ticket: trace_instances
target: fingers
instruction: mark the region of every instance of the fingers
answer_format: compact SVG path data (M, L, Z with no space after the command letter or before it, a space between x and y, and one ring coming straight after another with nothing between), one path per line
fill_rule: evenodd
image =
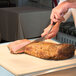
M50 32L45 38L48 39L52 38L56 36L56 34L52 29ZM48 31L47 27L41 35L42 37L46 35L47 34L49 30ZM50 28L49 27L49 29L50 29Z
M48 29L47 28L43 30L45 31L41 34L42 37L46 35L48 33Z
M51 24L46 28L45 28L43 33L41 35L42 37L46 35L50 29L51 28Z
M42 38L44 36L48 33L44 31L41 35Z
M58 13L52 12L50 17L51 21L51 24L53 24L53 22L57 22L59 20L60 16L58 15L56 14Z
M46 39L50 39L56 36L57 35L53 32L50 33L50 35L49 33L47 37L46 35Z
M56 36L56 33L52 31L44 38L49 39L50 39ZM48 33L46 33L45 32L41 34L42 37Z
M55 37L58 32L58 28L55 27L55 29L54 27L46 37L46 39L50 39L54 37Z
M58 12L58 9L57 11L55 7L52 11L50 18L51 20L51 25L53 25L53 22L64 21L63 17L64 15L65 14L60 14L62 13Z
M60 22L61 20L61 22L65 20L64 17L61 17Z
M46 39L49 39L55 37L59 30L59 24L57 22L53 27L49 34L46 36ZM51 27L51 25L48 26L48 27L44 29L44 31L41 35L42 37L46 35L50 29Z
M51 25L53 25L53 20L51 18Z
M60 21L61 22L65 20L64 17L59 17L61 18L57 18L51 19L51 25L53 25L54 21L55 23Z

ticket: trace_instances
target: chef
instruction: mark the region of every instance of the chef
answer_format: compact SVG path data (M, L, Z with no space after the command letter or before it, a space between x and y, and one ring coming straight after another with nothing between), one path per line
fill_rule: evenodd
M71 12L72 12L74 16L73 15L75 25L76 27L76 13L75 15L76 11L76 0L60 0L59 4L57 5L59 6L57 6L52 10L50 18L51 19L51 23L48 27L44 29L44 31L41 35L42 37L47 34L48 30L50 29L51 25L53 25L54 22L62 21L66 20L65 21L69 18ZM59 25L55 25L55 27L54 25L52 29L46 38L48 39L49 37L49 39L55 37L59 30ZM74 19L74 17L75 17L75 18Z

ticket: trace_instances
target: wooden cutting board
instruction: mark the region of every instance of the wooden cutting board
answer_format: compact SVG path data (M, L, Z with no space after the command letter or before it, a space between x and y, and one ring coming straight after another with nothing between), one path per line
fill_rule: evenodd
M19 75L32 73L45 70L48 69L54 69L62 67L69 66L76 64L76 54L75 52L75 56L72 58L65 60L56 61L52 60L46 60L42 59L32 56L25 54L11 54L8 48L7 49L7 45L1 45L0 48L0 65L15 75ZM57 42L50 40L46 40L49 42L55 42L55 43Z

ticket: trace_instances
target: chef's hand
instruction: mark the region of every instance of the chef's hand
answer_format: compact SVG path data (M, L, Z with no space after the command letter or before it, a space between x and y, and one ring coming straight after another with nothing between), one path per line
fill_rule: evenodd
M50 39L54 37L55 37L59 30L60 23L65 20L64 19L63 16L60 21L59 21L55 24L50 32L46 37L46 39ZM52 25L51 24L46 28L45 28L43 33L41 35L42 37L46 35L50 29Z
M62 18L67 11L68 11L69 7L69 3L66 1L63 2L57 6L53 9L50 17L51 20L51 24L52 26L53 22L57 22L62 19Z
M57 25L53 26L52 30L50 32L47 36L46 39L50 39L54 37L55 37L59 30L59 26L55 26ZM45 28L43 33L41 35L42 37L46 35L50 29L52 25L51 24L46 28Z

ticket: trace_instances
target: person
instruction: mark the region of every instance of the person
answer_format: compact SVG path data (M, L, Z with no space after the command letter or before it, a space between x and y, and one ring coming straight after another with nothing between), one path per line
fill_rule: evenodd
M64 16L68 11L70 8L76 8L76 1L74 0L66 0L68 1L64 1L58 5L54 8L53 9L50 17L51 21L51 23L48 27L44 29L44 31L41 35L42 37L47 34L49 30L53 24L55 22L62 21L60 22L64 21ZM61 25L56 25L54 26L53 26L52 30L50 32L47 36L46 39L49 39L55 37L59 30L59 26Z

